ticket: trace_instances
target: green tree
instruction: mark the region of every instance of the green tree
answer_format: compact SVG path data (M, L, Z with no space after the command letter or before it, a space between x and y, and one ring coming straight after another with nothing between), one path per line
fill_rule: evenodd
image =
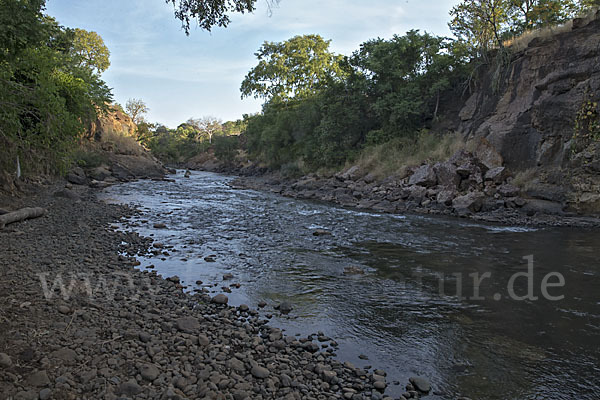
M102 37L95 32L77 28L73 30L73 46L74 58L78 60L78 66L87 67L100 74L107 70L110 65L110 52L104 43Z
M111 99L110 91L103 81L90 68L79 66L79 61L71 51L73 44L73 37L68 30L58 25L55 20L42 14L45 1L2 0L0 4L0 151L0 163L6 169L18 155L25 169L50 171L64 168L68 162L68 154L77 138L81 136L88 124L96 118L97 112L104 110Z
M425 122L436 117L440 94L460 81L464 70L461 66L464 61L456 57L452 49L453 41L412 30L403 36L396 35L390 40L376 39L363 43L359 51L353 54L351 62L359 72L366 77L366 92L371 101L371 108L379 121L381 129L373 132L369 139L373 143L382 143L395 136L415 134Z
M125 109L126 113L130 116L133 122L137 125L141 123L145 122L145 114L147 114L149 110L146 104L142 99L131 98L126 101Z
M449 25L452 32L460 39L468 43L475 53L487 52L490 48L499 47L503 47L502 32L509 18L509 13L512 6L510 0L465 0L451 9L450 14L452 19Z
M262 97L266 99L274 98L282 100L294 97L306 97L314 94L329 82L343 78L343 73L339 62L344 58L329 51L330 40L324 40L320 35L305 35L294 37L286 41L277 43L271 42L265 42L255 55L259 62L246 76L241 85L242 98L252 96L256 98Z

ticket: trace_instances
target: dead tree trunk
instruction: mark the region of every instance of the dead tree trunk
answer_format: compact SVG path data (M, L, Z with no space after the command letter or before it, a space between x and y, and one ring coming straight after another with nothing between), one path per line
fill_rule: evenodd
M46 209L41 208L38 207L34 208L25 208L12 212L7 213L3 215L0 215L0 229L3 229L7 225L16 222L22 221L28 219L40 217L45 214Z

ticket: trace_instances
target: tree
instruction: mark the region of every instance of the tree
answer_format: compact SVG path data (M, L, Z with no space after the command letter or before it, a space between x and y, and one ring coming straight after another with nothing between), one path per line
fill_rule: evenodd
M488 49L495 47L503 47L502 32L505 23L508 21L511 4L509 0L464 0L463 2L452 8L450 14L453 18L449 24L451 31L460 39L465 41L477 52L481 52L485 53Z
M284 100L293 97L306 97L315 93L329 82L343 77L343 72L339 64L344 58L329 51L330 40L324 40L320 35L304 35L294 37L286 41L278 43L270 42L265 42L255 55L259 62L246 76L241 85L242 98L252 96L256 98L262 97L266 99L274 98Z
M149 110L146 104L142 99L131 98L127 100L125 108L127 113L131 118L133 122L137 125L141 123L145 122L145 115Z
M106 70L110 65L109 56L110 58L110 52L104 43L102 37L95 32L77 28L73 30L74 35L73 44L73 51L76 57L79 61L79 66L84 66L90 68L100 74Z
M182 27L187 34L189 34L191 21L196 20L199 27L208 31L214 26L225 27L231 22L229 13L244 13L254 11L256 0L213 0L209 1L201 0L166 0L166 3L173 4L175 11L175 17L182 22ZM266 0L269 8L280 2L279 0Z
M200 135L208 136L209 140L209 143L212 143L212 139L214 135L220 134L223 132L223 128L221 120L210 116L206 116L199 119L190 119L186 122L196 128Z

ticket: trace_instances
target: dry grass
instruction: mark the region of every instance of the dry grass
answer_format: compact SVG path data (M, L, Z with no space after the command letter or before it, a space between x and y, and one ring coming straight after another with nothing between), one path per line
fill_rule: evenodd
M568 32L573 29L573 19L566 22L567 23L527 31L518 36L503 42L504 46L518 52L526 49L531 41L537 38L546 39L550 38L561 33ZM595 7L584 15L578 17L583 19L583 26L595 19L599 8Z
M134 155L138 156L143 154L144 150L134 137L122 134L122 133L112 131L104 132L101 138L101 147L105 150L113 152L116 154L130 155Z
M511 183L516 186L523 189L527 187L528 184L537 178L537 174L538 172L537 168L530 168L523 171L518 172L513 179Z
M427 132L422 132L415 138L398 138L383 144L366 148L362 153L357 162L359 166L373 174L379 178L384 178L391 175L404 176L409 167L419 165L424 162L431 162L442 161L447 159L458 150L465 148L465 143L462 137L457 134L438 135Z
M563 24L555 26L546 27L539 29L526 31L521 35L505 41L504 46L518 52L526 49L531 41L537 38L545 39L550 38L558 34L571 31L573 24L572 20Z

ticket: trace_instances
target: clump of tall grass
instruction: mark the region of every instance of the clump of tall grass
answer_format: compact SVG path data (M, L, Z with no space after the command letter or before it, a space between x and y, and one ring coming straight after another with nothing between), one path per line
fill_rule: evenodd
M433 162L446 160L457 151L465 148L465 142L461 135L453 133L443 134L443 135L422 131L415 137L401 137L393 139L385 143L365 148L357 160L358 165L381 179L391 175L405 176L408 167L419 165L424 162Z

